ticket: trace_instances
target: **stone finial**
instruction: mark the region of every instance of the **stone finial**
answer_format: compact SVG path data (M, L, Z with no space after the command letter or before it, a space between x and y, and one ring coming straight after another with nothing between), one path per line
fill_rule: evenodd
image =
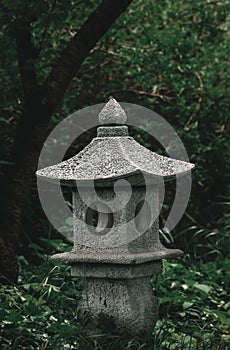
M119 103L113 98L111 98L105 105L99 114L99 121L100 123L105 125L110 124L125 124L125 123L127 120L127 116L125 112Z

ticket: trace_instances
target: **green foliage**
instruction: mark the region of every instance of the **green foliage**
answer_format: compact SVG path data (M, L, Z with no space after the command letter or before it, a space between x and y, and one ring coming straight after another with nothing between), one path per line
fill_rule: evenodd
M67 276L67 267L53 267L49 272L45 266L39 267L39 276L34 276L34 272L28 271L26 278L26 282L13 287L1 287L2 298L0 311L2 320L1 325L2 349L45 349L49 343L49 349L56 348L60 345L60 349L63 348L61 344L68 343L70 349L73 344L77 350L78 346L78 341L75 337L78 327L75 312L80 294L79 289L71 279L65 280Z
M173 237L170 232L171 237L165 237L165 233L162 238L167 246L175 247L181 245L186 252L189 252L191 257L196 261L208 261L218 259L220 260L226 257L229 258L229 251L228 247L230 227L230 216L228 212L229 208L229 202L221 202L217 204L219 204L223 209L223 216L216 222L207 224L206 227L200 225L190 216L186 212L185 216L186 215L192 223L189 227L177 233L175 239Z
M19 257L21 272L18 286L0 286L0 292L2 296L0 305L1 323L0 331L1 349L64 349L78 349L81 336L76 337L76 334L80 334L80 326L77 320L76 312L77 304L81 295L81 291L83 286L83 282L70 277L70 266L55 266L50 261L44 251L44 249L51 252L68 250L69 246L58 240L50 241L46 240L42 240L41 245L31 244L30 248L39 258L41 262L39 266L30 266L26 259L22 256Z
M230 265L230 260L218 261L201 264L191 265L191 261L182 262L164 262L164 273L154 278L153 285L155 285L156 292L160 301L160 314L161 318L156 327L156 336L162 347L163 343L167 349L195 349L197 345L197 349L226 349L229 339L229 328L230 324L229 319L229 303L227 287L230 283L228 272Z
M51 243L43 240L42 244L37 246L31 246L36 252L43 253L40 266L30 266L24 257L20 257L20 263L21 269L19 285L15 286L0 286L0 292L2 296L0 304L0 312L1 322L0 329L1 349L83 349L101 349L102 343L106 350L115 350L119 349L130 350L138 349L155 350L207 350L226 350L229 339L229 323L228 312L230 308L227 291L229 281L229 273L230 261L218 261L194 265L191 260L183 259L179 261L168 262L164 261L164 269L163 274L153 278L152 284L159 303L159 320L154 330L152 339L147 343L138 339L128 339L108 334L99 334L91 337L85 333L77 318L76 311L83 286L85 281L70 276L70 268L62 265L55 266L50 261L44 251L56 252L58 246L60 251L69 249L69 245L63 245L61 249L59 240Z

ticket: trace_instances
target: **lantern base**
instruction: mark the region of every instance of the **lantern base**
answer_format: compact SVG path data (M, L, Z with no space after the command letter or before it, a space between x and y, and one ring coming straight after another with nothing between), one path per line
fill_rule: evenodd
M162 259L176 257L182 255L182 251L176 249L172 250L165 248L159 251L135 254L114 254L72 250L72 252L56 254L51 258L57 261L68 262L71 266L71 275L84 278L86 285L82 295L77 311L79 320L88 334L92 335L109 333L116 334L122 334L134 336L140 336L142 339L150 337L158 316L158 312L157 303L150 282L151 277L162 272Z
M156 300L150 284L149 278L144 277L130 280L114 280L91 278L86 281L87 286L83 293L82 298L79 304L77 313L79 321L82 323L88 334L97 335L108 333L113 334L121 334L146 337L151 334L158 317L158 310Z
M157 303L150 283L151 275L162 272L162 263L159 261L147 266L130 266L124 270L122 266L117 266L117 274L110 270L109 266L97 266L92 270L90 264L85 264L86 280L86 286L83 292L82 297L78 307L78 320L82 323L89 334L103 334L107 333L114 334L123 334L133 336L140 336L145 338L152 335L151 334L158 317L158 312ZM82 276L82 267L77 264L72 266L72 275L77 276ZM93 276L95 271L97 277Z

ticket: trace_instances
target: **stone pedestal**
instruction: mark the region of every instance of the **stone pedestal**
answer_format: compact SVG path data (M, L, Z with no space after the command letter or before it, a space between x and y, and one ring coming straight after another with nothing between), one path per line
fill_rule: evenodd
M117 334L122 333L133 335L146 335L151 333L156 322L158 312L156 298L154 297L150 281L152 274L156 274L161 272L161 262L156 262L134 266L118 265L115 269L108 265L95 266L87 265L72 265L72 275L77 276L86 276L86 285L78 309L78 317L83 322L90 333L99 334L106 332Z
M156 322L158 311L155 297L153 296L152 289L150 285L150 277L144 277L140 278L135 278L130 280L108 279L91 278L86 281L87 285L78 308L78 318L83 322L90 333L96 334L107 333L118 334L122 333L136 335L150 334Z
M78 319L82 323L89 334L102 334L106 333L119 334L128 334L132 336L142 336L147 337L151 335L154 326L157 320L158 312L157 303L150 282L151 277L162 272L162 258L181 255L181 250L170 250L166 249L161 251L144 254L114 255L108 254L99 256L92 253L85 253L73 251L69 253L57 254L52 257L53 260L65 261L71 264L71 272L72 276L77 276L85 279L85 287L77 311Z

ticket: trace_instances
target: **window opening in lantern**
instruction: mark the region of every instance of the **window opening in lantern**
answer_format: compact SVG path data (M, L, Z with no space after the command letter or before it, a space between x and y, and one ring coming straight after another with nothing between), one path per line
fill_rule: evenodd
M87 210L86 215L86 225L87 223L89 229L92 233L101 235L104 234L108 233L113 226L114 221L113 214L109 206L101 202L96 202L91 205Z

